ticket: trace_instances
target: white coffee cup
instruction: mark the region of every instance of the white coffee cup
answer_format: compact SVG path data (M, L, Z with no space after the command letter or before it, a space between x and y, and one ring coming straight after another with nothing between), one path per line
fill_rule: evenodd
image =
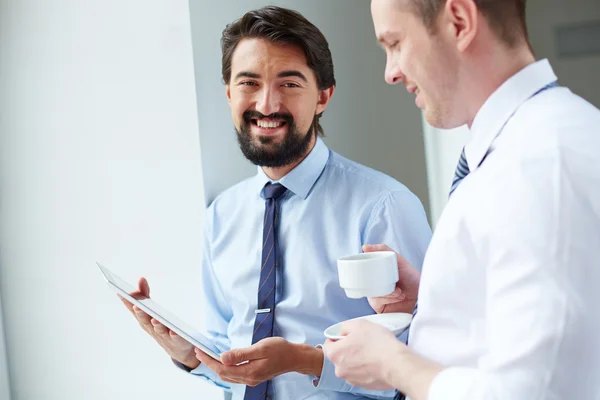
M392 251L380 251L376 252L362 253L341 258L337 260L338 272L340 286L344 289L347 296L351 298L372 297L383 296L392 293L399 278L397 266L396 254Z

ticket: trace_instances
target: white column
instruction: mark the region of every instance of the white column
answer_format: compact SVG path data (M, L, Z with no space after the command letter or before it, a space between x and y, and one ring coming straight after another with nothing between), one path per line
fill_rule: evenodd
M425 140L425 149L429 194L431 209L431 216L432 228L435 228L448 199L449 192L456 168L463 146L467 143L471 136L470 132L466 125L458 128L449 130L437 129L428 124L423 117L423 121Z
M142 274L149 278L154 298L193 326L200 316L199 287L204 203L188 5L187 0L43 0L0 0L1 30L0 63L0 276L11 383L14 398L55 400L146 399L221 399L220 390L175 368L163 350L145 334L104 283L94 264L99 260L133 283Z

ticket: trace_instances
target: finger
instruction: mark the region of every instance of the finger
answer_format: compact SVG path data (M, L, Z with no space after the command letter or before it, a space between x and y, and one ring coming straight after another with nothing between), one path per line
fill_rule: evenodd
M369 329L369 327L377 324L364 320L357 320L355 321L350 321L343 324L340 329L340 336L347 336L354 332L359 332L366 329Z
M133 306L135 305L127 299L118 294L117 295L118 297L121 301L127 308L130 312L134 313ZM140 292L136 291L129 293L129 295L136 299L141 299L145 298Z
M398 268L404 267L411 264L405 259L405 258L396 252L388 246L384 244L380 244L370 245L366 244L368 245L363 245L363 252L387 251L392 251L396 253Z
M341 344L342 340L334 341L329 339L324 343L323 348L323 353L325 357L335 364L337 351Z
M133 309L134 313L139 323L143 325L149 325L151 317L138 307L134 304Z
M222 380L227 382L243 384L247 384L246 380L238 374L236 370L239 367L233 366L229 367L225 366L197 348L194 348L196 357L199 361L210 369L218 375Z
M265 359L261 360L250 361L246 363L235 366L224 367L223 372L223 376L226 380L240 382L250 386L255 386L273 376L271 371L272 367L269 365L269 361Z
M397 261L399 269L402 267L406 267L407 266L411 264L404 257L397 253L396 252Z
M196 357L201 363L206 365L206 366L218 374L220 370L223 365L199 349L198 348L194 348L194 350Z
M261 350L261 346L254 345L248 348L236 349L226 352L221 355L221 362L227 366L236 365L246 361L254 360L259 359L264 357Z
M182 338L182 337L172 330L169 330L169 333L170 339L174 345L180 348L186 347L188 348L192 348L193 346L186 340Z
M150 321L152 325L155 332L160 335L165 335L169 334L169 330L166 326L162 324L157 320L153 318Z
M123 297L119 295L117 295L118 297L121 301L131 313L135 315L134 311L133 310L133 304L129 301Z
M143 277L141 277L138 282L138 288L140 293L144 296L148 298L150 298L150 290L148 281Z
M370 298L370 299L381 300L389 300L400 301L404 300L406 296L403 292L401 288L398 286L396 286L393 292L387 295L383 296Z
M363 252L367 252L384 251L393 251L391 248L384 244L367 244L362 246L363 250Z

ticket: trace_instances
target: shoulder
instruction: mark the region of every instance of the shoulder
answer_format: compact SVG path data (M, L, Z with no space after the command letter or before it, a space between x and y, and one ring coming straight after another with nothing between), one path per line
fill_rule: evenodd
M326 169L328 175L327 179L335 179L344 184L350 185L357 190L369 190L374 193L382 195L389 194L394 192L407 193L411 193L409 189L399 181L384 173L348 159L332 151Z
M253 198L260 198L260 193L254 188L256 187L255 182L256 176L252 176L239 182L220 193L211 203L207 208L206 213L206 218L208 223L213 223L215 219L223 217L231 214L231 211L240 206L240 204Z
M504 164L510 164L520 170L534 168L535 164L544 166L549 174L557 168L563 169L568 167L577 169L586 168L580 162L585 159L587 163L600 163L600 154L597 150L600 146L600 111L587 101L576 95L566 88L556 88L536 96L523 104L507 124L504 130L495 143L495 150L499 150L498 159L502 159Z

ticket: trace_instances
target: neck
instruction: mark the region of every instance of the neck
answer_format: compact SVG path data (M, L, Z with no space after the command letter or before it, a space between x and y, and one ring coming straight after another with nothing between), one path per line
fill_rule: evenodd
M478 112L491 95L504 83L510 78L529 65L535 62L535 58L528 44L524 44L516 48L508 50L504 45L498 46L494 49L489 49L478 52L483 55L472 63L468 71L469 92L467 94L465 103L468 111L468 126L471 127Z
M262 167L265 174L271 179L275 181L278 181L285 176L300 164L310 153L314 147L316 143L316 135L313 136L306 152L294 162L290 164L280 167Z

